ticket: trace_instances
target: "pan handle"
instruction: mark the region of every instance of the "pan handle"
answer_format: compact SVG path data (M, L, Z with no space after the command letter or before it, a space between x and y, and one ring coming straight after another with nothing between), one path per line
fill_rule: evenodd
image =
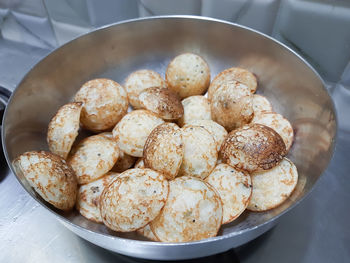
M0 126L2 126L3 114L4 116L5 109L9 99L12 93L12 92L5 88L1 86L0 87Z

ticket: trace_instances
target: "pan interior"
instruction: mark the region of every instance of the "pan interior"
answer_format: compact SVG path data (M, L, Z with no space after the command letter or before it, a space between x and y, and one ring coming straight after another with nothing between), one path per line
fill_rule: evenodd
M9 162L25 151L34 150L47 150L46 135L48 123L59 107L70 101L76 92L84 82L93 78L110 78L122 84L129 73L139 69L151 69L160 73L163 77L167 66L171 59L180 53L193 52L203 57L209 63L212 78L224 69L234 66L245 68L253 72L258 78L258 93L263 94L272 102L275 111L285 116L293 124L295 135L294 143L288 157L296 164L299 174L299 181L295 190L285 203L275 209L261 213L246 212L235 221L223 227L220 235L252 229L275 218L303 198L310 190L325 169L331 159L336 129L335 113L332 102L321 80L314 71L291 51L267 37L241 27L216 21L190 18L178 18L160 19L155 18L125 23L104 28L81 37L65 45L52 53L32 69L17 88L8 106L3 126L4 144ZM104 226L87 220L74 211L69 213L63 213L56 210L43 201L25 182L21 176L17 175L27 191L37 199L42 205L66 218L74 224L96 232L134 239L141 239L133 234L122 234L111 232Z

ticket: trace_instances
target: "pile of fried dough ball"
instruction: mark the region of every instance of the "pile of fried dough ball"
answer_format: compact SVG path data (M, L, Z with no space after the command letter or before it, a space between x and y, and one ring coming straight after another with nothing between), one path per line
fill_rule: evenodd
M292 193L297 183L298 175L295 165L285 157L293 143L293 128L287 119L275 112L267 98L256 94L257 82L255 75L245 69L234 67L224 70L211 80L209 65L202 57L191 53L185 53L173 58L166 70L165 79L152 70L139 70L131 73L126 79L123 86L110 79L94 79L83 84L76 94L73 101L62 106L48 124L47 140L50 152L34 151L23 153L14 162L15 169L23 174L29 183L44 200L61 210L69 210L75 207L86 218L105 225L112 230L120 232L136 231L150 240L166 242L182 242L198 240L216 236L221 226L235 220L247 209L251 211L264 211L274 208L284 202ZM92 131L95 135L76 141L80 129Z

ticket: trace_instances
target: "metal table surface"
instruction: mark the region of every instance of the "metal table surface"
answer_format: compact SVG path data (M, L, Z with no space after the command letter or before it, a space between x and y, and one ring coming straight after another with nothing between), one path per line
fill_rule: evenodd
M334 157L324 176L319 181L310 195L297 207L282 217L278 225L267 233L246 245L212 257L187 261L186 262L312 262L348 262L350 255L350 211L348 203L350 199L350 167L348 159L350 155L350 133L342 129L344 125L340 124L339 136ZM80 238L68 230L26 193L9 170L3 156L0 155L0 262L150 262L145 260L135 259L116 254L96 246ZM10 89L14 89L26 72L50 51L10 42L0 40L0 85ZM343 103L339 110L346 115L350 113L350 104Z

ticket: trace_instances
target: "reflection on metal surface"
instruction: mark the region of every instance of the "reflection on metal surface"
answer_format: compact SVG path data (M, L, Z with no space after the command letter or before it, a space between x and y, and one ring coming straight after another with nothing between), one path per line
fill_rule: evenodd
M164 72L168 61L177 54L185 51L199 53L207 60L214 73L242 62L254 52L256 58L270 58L261 60L273 65L268 67L258 63L249 67L258 77L260 91L269 98L279 111L291 121L293 125L303 120L308 126L304 133L299 133L289 156L297 165L300 178L307 181L303 191L298 191L299 195L289 199L282 205L272 210L261 213L246 212L241 219L222 227L222 235L217 237L197 242L191 242L185 245L172 245L160 243L138 241L138 236L128 235L126 240L124 234L110 232L102 225L91 222L74 212L68 213L59 213L44 202L22 181L23 185L33 197L52 212L72 231L91 242L110 250L128 255L153 259L183 259L209 255L227 250L245 243L266 231L274 224L277 216L286 211L304 197L304 193L309 192L327 165L331 155L336 126L333 105L320 79L307 65L289 50L264 36L240 27L212 20L207 20L190 17L184 18L169 17L134 21L105 28L84 36L64 46L52 53L31 70L18 87L9 103L3 131L5 145L10 162L24 151L47 148L45 136L49 120L61 105L69 101L78 89L86 80L103 75L122 83L126 74L147 64L150 69L163 68L159 71ZM326 133L329 139L327 145L320 145L318 139L312 136ZM272 77L264 78L264 74Z
M187 263L210 263L214 262L219 263L239 263L240 261L237 254L232 248L231 250L215 255L207 257L194 259L187 260L183 260L180 262ZM120 261L117 262L126 263L149 263L154 262L154 261L135 258L123 256L120 256ZM170 263L175 263L180 261L166 261Z
M349 241L350 231L348 224L350 217L346 200L350 200L350 187L348 157L350 153L350 137L348 131L344 133L343 128L349 123L345 117L350 115L350 105L344 93L340 92L334 96L337 108L344 118L340 118L340 128L339 139L334 158L325 176L321 178L312 194L297 207L281 218L280 222L272 231L243 247L236 250L240 262L260 262L263 258L265 262L295 262L346 262L350 258ZM132 262L127 257L116 254L92 244L78 237L63 226L49 213L26 193L10 172L4 160L1 155L0 178L0 241L0 262L94 262ZM0 84L13 89L29 69L42 57L47 54L48 50L38 49L24 45L5 42L0 39ZM114 76L114 70L104 73L107 77ZM217 73L219 69L215 63L213 74ZM217 261L222 256L215 256L212 261ZM148 61L152 61L153 57L148 57ZM233 262L235 256L230 253ZM230 259L230 255L222 258ZM131 70L125 67L125 72Z

